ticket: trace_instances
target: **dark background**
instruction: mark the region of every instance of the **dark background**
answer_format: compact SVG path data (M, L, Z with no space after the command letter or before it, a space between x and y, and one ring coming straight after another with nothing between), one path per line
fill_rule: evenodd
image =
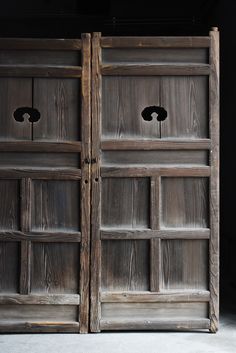
M87 32L100 31L105 35L207 35L212 26L219 26L221 41L221 309L231 309L233 302L236 313L236 271L236 211L234 207L236 195L236 168L234 168L236 147L236 140L235 136L236 122L235 106L236 98L236 29L236 0L182 0L176 1L165 0L159 1L147 0L141 1L115 0L97 1L95 6L87 0L83 1L73 0L24 0L20 1L14 0L1 0L0 5L0 37L38 37L73 38L80 37L80 32Z

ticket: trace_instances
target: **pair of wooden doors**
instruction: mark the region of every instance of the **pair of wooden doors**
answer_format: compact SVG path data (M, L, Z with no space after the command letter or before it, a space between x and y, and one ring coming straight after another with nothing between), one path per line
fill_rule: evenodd
M98 33L82 35L81 40L1 39L0 44L0 182L1 198L0 221L0 330L12 332L98 332L102 330L167 329L209 329L215 333L218 323L218 258L219 254L218 223L219 204L218 197L219 101L218 32L214 29L207 37L103 37Z

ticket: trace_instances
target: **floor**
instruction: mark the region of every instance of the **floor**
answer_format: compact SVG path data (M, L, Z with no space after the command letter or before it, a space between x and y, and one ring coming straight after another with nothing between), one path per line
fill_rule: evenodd
M42 353L46 352L55 353L173 353L236 353L236 314L227 313L221 316L220 325L220 329L217 334L193 332L184 333L176 332L147 332L115 333L107 333L83 335L71 334L16 334L0 335L0 353Z

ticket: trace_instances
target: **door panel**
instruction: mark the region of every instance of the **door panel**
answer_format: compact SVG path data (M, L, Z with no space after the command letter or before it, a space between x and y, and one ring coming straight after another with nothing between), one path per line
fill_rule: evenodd
M0 332L88 332L89 276L90 183L90 166L83 161L90 159L90 35L83 35L81 40L46 40L10 39L0 43L6 50L0 54L0 62L7 64L0 68L3 78L0 79L1 101L0 117L1 121L0 161L0 191L1 195L0 228ZM14 118L14 111L21 107L27 108L27 112L18 117L18 122ZM6 46L12 50L12 56ZM10 77L13 73L17 78Z
M92 166L92 245L91 268L91 331L96 332L103 330L131 330L180 329L209 329L214 332L217 326L217 294L215 290L218 284L217 266L218 262L218 233L216 211L218 216L218 177L217 166L218 150L217 111L214 104L218 107L217 92L217 32L211 32L210 37L101 37L100 32L93 35L92 82L92 158L95 162Z

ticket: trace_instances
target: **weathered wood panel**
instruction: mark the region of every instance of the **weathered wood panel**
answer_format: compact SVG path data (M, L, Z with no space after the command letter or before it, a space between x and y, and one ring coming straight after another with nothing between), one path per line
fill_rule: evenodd
M176 290L203 289L208 290L208 242L205 240L163 240L161 243L161 261L162 265L161 286L163 290Z
M149 182L148 178L104 178L102 182L102 227L143 228L149 228Z
M2 242L1 240L0 245L0 293L17 293L19 289L19 269L20 253L19 244L16 242Z
M32 246L32 252L31 256L32 260L31 277L31 293L51 293L55 294L64 293L68 294L73 293L79 293L79 270L80 258L79 244L51 243L34 243Z
M162 178L162 227L178 227L199 228L203 227L208 228L209 222L209 206L208 187L209 183L207 178L179 178L172 177L168 178Z
M77 231L80 227L79 207L80 189L78 181L39 181L33 181L32 200L32 229L37 231L42 230L48 230L55 231L60 230Z
M34 106L41 114L40 120L35 124L34 133L34 140L53 140L57 141L70 140L78 140L80 136L80 84L79 80L73 79L59 79L34 79Z
M26 118L24 122L18 122L15 120L13 115L15 110L20 107L32 107L32 94L31 79L23 78L4 78L0 77L0 116L1 120L0 139L4 141L11 140L31 140L31 125Z
M149 260L149 245L147 241L143 240L125 240L121 241L104 241L102 244L102 278L101 282L102 290L117 291L149 290L149 268L148 264Z
M20 222L20 186L18 180L0 180L0 206L1 210L0 215L0 230L19 230Z

